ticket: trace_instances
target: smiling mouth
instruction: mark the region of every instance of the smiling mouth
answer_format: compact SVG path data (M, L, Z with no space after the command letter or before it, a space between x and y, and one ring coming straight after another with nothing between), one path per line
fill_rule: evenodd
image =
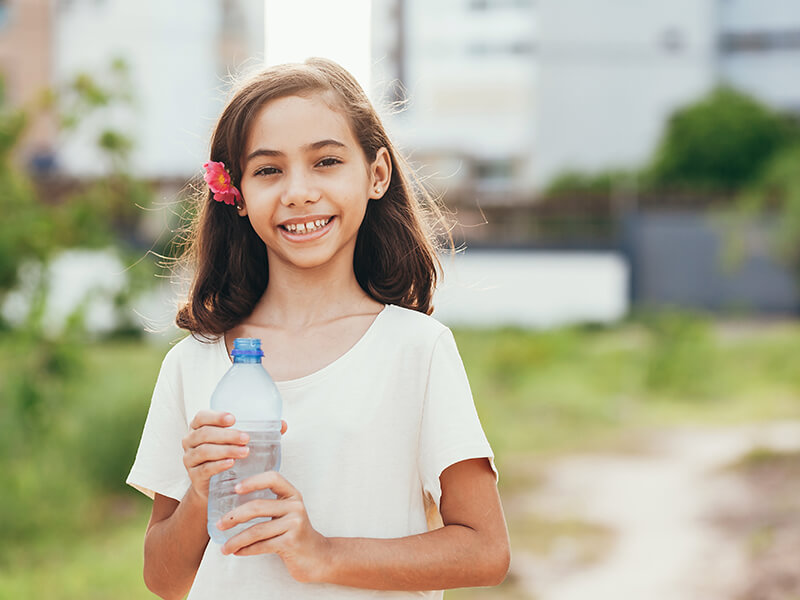
M334 217L329 217L325 219L321 219L311 220L305 223L301 223L284 225L279 225L280 228L295 235L303 235L312 233L325 227Z

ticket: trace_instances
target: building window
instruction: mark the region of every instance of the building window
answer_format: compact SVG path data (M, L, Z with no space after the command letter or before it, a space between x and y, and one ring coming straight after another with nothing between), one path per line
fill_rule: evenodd
M660 36L660 46L669 52L676 53L682 51L685 45L685 41L683 32L676 28L670 28L663 31Z
M795 30L738 32L725 33L720 36L719 44L722 51L726 53L753 52L758 52L778 50L800 50L800 29Z
M475 176L481 180L503 180L510 179L514 176L515 166L513 161L508 159L500 159L496 160L476 160L473 167Z
M521 9L531 9L534 5L534 0L468 0L468 6L470 10L479 11L483 11L491 9L502 9L506 8Z
M528 55L536 53L536 46L534 42L525 40L517 40L509 43L499 43L491 44L483 42L477 42L471 43L466 46L466 51L468 55L479 57L510 55Z

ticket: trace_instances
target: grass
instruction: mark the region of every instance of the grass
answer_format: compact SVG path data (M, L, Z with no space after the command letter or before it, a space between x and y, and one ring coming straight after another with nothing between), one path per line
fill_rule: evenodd
M666 331L638 323L607 330L586 330L572 329L542 333L515 330L455 332L481 417L500 462L507 456L522 454L544 455L581 447L585 449L617 442L628 431L681 423L731 423L800 416L800 374L794 365L800 350L800 328L796 324L769 331L756 330L743 337L728 340L723 330L704 323Z
M502 497L506 498L537 485L540 467L552 456L576 450L620 448L655 428L684 423L733 423L800 417L800 375L795 358L800 355L800 327L792 324L771 328L737 328L686 315L662 315L612 328L572 328L549 332L513 330L459 330L455 333L484 427L496 453ZM5 468L0 473L0 517L8 542L0 552L0 598L151 598L141 582L141 545L150 502L122 483L133 459L159 365L166 348L129 340L89 343L78 367L62 381L35 376L25 381L14 375L21 361L34 360L36 347L22 357L13 340L0 336L0 389L10 400L0 405L0 457ZM536 554L549 553L562 537L580 538L585 559L592 560L609 541L608 533L578 522L549 522L526 515L509 515L513 548ZM447 592L449 600L525 597L517 581L512 579L495 589ZM71 364L49 356L26 367L30 375Z
M136 515L114 522L112 526L105 525L102 532L96 532L92 535L78 535L37 550L34 562L30 550L0 571L0 598L16 599L33 598L46 598L50 600L105 600L113 598L117 600L136 600L154 597L145 588L142 578L142 544L143 524L146 520L146 513L140 505Z

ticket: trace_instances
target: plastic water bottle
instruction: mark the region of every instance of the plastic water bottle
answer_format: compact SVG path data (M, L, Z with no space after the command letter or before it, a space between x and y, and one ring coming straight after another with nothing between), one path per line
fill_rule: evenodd
M247 456L236 460L232 467L211 477L209 486L207 531L212 540L220 544L256 523L270 520L270 517L254 519L223 531L216 527L217 521L231 510L251 500L277 497L269 490L259 490L242 496L234 491L235 485L244 479L265 471L279 469L281 458L281 421L282 403L277 387L261 363L263 355L260 338L236 338L232 352L233 364L220 381L212 394L210 405L213 410L233 413L236 421L232 427L249 435L249 452Z

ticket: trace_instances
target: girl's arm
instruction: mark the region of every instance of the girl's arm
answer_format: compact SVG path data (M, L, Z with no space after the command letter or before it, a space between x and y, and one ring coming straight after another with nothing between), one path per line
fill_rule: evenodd
M276 517L271 521L251 527L228 541L223 547L223 552L244 555L274 553L280 555L293 577L300 581L325 582L370 589L414 591L462 587L498 585L504 578L509 567L510 551L507 530L493 472L486 458L461 461L451 466L441 474L442 496L440 506L444 527L426 533L395 539L353 538L325 538L311 527L299 493L276 472L268 472L254 477L244 483L240 494L268 486L279 495L279 500L253 501L234 510L223 519L225 529L259 515Z
M206 525L207 500L201 498L190 488L180 502L168 497L157 494L154 500L152 512L145 536L144 553L144 581L149 590L166 600L184 598L190 588L209 540Z
M190 431L182 441L184 452L184 463L192 484L180 502L159 494L155 496L151 517L145 536L144 563L144 580L149 590L163 598L183 598L190 589L209 539L206 527L209 480L214 475L232 467L235 459L244 457L247 453L247 435L231 428L235 421L232 414L212 411L199 411L190 425ZM282 422L281 434L286 432L286 423Z

